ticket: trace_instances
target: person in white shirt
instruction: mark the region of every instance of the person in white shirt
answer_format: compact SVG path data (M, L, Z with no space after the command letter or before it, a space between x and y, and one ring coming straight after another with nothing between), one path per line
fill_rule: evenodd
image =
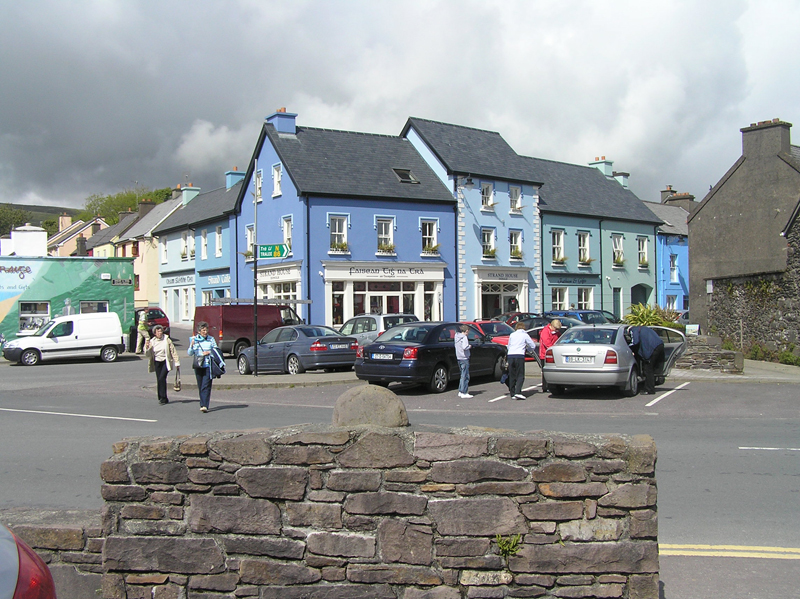
M525 371L525 355L527 350L535 351L536 346L526 331L524 323L520 322L516 325L515 330L509 337L507 348L508 353L507 358L508 363L509 389L512 398L519 400L525 400L526 396L522 394L522 388L524 383Z
M460 373L459 391L458 396L461 398L471 398L474 396L468 393L468 387L470 379L469 369L470 351L471 350L467 333L470 330L468 325L462 324L459 328L459 332L455 333L454 341L456 356L459 365Z
M145 341L144 351L149 356L149 364L148 368L149 372L155 372L157 381L157 392L159 404L164 405L169 403L167 395L167 378L169 371L180 367L180 359L172 341L168 336L164 334L162 325L156 325L154 328L155 337L149 338Z

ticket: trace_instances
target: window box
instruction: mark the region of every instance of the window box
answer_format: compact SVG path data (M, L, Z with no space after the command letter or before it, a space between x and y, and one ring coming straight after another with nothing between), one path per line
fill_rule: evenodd
M648 269L649 267L649 263L647 260L643 260L639 262L639 269Z
M439 255L439 250L440 244L435 244L437 245L427 245L423 247L422 253L426 255Z
M552 263L557 265L564 266L565 266L569 258L565 256L560 256L562 257L557 257L553 258Z
M180 255L182 260L187 260L187 251L185 250L183 250Z
M513 260L522 260L523 258L523 252L519 250L512 250L510 254L510 258Z
M378 246L377 253L387 255L395 255L395 244L381 244Z
M330 248L329 252L334 253L348 253L349 249L347 242L332 242Z
M579 266L587 267L592 265L591 264L596 260L593 258L587 258L587 259L579 261Z
M618 268L624 268L625 264L625 259L623 258L618 258L613 261L613 267Z
M496 248L488 248L490 249L485 249L484 248L482 257L485 259L495 259L497 250Z

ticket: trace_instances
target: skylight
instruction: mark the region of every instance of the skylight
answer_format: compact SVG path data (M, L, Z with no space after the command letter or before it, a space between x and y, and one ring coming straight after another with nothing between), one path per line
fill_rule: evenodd
M407 183L411 183L418 184L419 180L411 173L410 169L406 169L392 168L393 171L397 177L400 182Z

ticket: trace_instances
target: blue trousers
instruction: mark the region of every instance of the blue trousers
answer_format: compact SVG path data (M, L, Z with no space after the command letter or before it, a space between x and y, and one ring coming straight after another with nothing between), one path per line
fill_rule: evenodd
M463 394L467 394L470 379L469 366L469 360L458 360L460 372L459 392Z
M210 372L210 368L194 369L196 377L197 385L199 390L200 402L201 407L209 408L212 385L212 380Z

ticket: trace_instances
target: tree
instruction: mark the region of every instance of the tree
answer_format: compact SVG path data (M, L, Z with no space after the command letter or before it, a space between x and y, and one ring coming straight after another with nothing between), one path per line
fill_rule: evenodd
M153 190L141 186L131 189L127 189L112 195L103 195L95 194L86 199L83 211L77 217L87 222L96 216L103 218L109 225L116 224L119 220L119 212L136 211L141 200L150 200L156 203L160 203L171 197L172 188L165 188Z
M23 225L30 220L30 213L24 210L14 208L8 205L0 205L0 235L9 235L12 229L18 226Z
M49 219L42 221L41 226L47 231L48 238L58 233L59 229L59 223L57 219Z

